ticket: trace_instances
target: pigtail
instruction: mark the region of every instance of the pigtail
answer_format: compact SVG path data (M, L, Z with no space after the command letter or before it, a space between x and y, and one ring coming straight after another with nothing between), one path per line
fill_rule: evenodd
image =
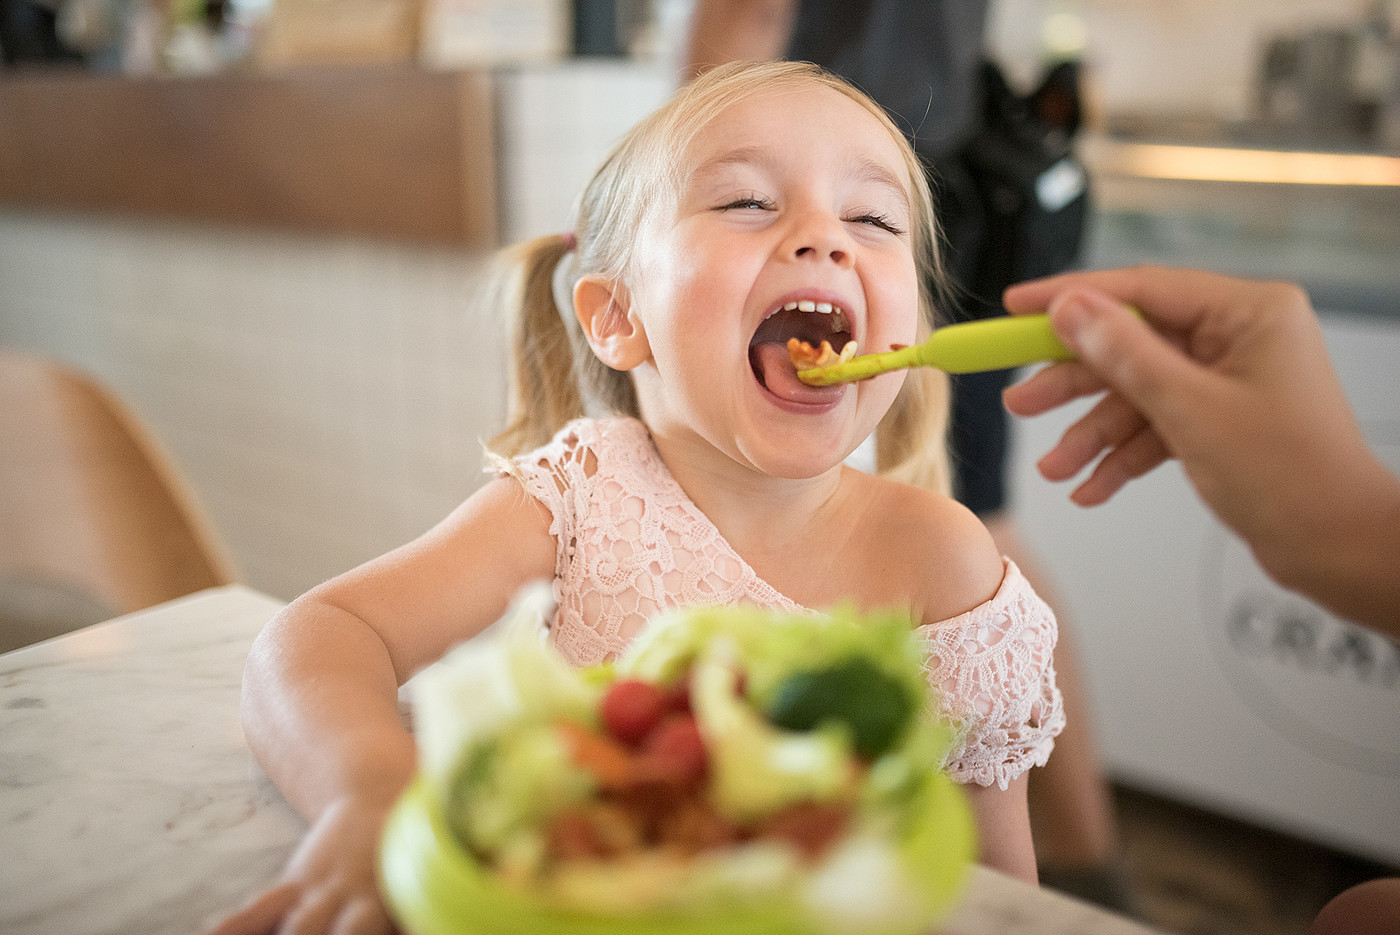
M910 369L900 393L876 431L876 461L880 475L948 496L952 495L952 470L947 437L950 423L951 383L946 373L930 366ZM928 229L916 236L915 253L919 259L921 319L929 324L919 328L916 341L927 340L932 328L942 324L938 310L949 306L953 288L943 266L939 232L928 187L920 175L915 177L915 200L924 207L919 213L928 219Z
M948 376L935 368L914 368L910 372L898 397L876 430L876 461L881 476L951 496L952 483L947 441L950 389Z
M565 236L554 234L528 240L505 249L497 255L487 289L488 301L509 314L509 355L506 428L487 443L493 453L508 458L531 450L545 443L568 422L584 415L584 400L579 385L575 340L554 299L553 280L555 268L570 248Z

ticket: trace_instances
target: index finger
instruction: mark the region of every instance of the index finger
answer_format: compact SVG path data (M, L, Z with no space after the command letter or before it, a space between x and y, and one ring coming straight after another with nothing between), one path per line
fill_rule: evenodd
M206 935L269 935L279 929L282 921L300 896L300 889L295 883L283 882L263 892L237 912L225 918L213 928L207 930Z
M1149 320L1172 329L1192 331L1210 317L1238 312L1241 306L1256 304L1271 285L1199 270L1153 266L1139 266L1131 268L1068 273L1016 285L1005 290L1003 301L1008 310L1017 314L1044 311L1058 295L1076 288L1091 288L1111 295L1141 311Z

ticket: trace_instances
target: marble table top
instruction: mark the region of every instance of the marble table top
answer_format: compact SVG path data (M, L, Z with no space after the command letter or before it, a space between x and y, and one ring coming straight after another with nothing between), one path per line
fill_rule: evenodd
M252 639L282 603L245 587L231 586L204 592L0 656L0 932L18 935L194 935L274 879L306 825L252 760L241 731L238 710L243 664ZM960 906L942 928L943 935L1151 935L1151 930L1064 896L976 867Z

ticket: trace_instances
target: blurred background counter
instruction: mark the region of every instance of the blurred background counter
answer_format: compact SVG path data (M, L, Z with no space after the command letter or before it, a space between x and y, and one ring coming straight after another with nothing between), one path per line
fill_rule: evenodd
M1085 264L1102 268L1144 262L1203 267L1247 277L1287 279L1305 285L1319 310L1400 319L1400 156L1376 150L1330 149L1262 145L1223 126L1211 128L1164 125L1090 136L1081 148L1094 180L1096 207Z
M240 73L179 78L32 72L0 73L0 205L8 210L183 221L478 250L556 228L589 168L614 137L668 92L671 83L660 68L615 60L583 60L531 67L436 70L406 64L313 66L271 73ZM1320 306L1400 316L1400 156L1375 148L1274 146L1223 122L1122 121L1088 135L1080 148L1094 181L1096 211L1086 263L1097 267L1151 261L1206 266L1244 275L1302 280Z

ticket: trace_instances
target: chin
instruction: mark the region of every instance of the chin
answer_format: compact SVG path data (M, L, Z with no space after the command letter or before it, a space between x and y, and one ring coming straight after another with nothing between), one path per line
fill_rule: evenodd
M767 475L783 479L804 480L820 476L839 466L864 437L852 441L846 432L833 433L816 430L812 427L796 427L763 434L757 443L740 441L741 453L748 462Z

